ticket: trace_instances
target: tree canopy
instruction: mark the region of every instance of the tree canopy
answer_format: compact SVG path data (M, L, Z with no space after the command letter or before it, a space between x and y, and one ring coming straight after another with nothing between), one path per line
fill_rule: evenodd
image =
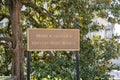
M26 57L26 42L27 44L26 37L26 31L28 27L26 26L31 26L34 28L47 28L72 29L79 28L80 30L80 63L80 76L85 80L90 79L88 80L93 80L96 78L106 77L106 72L110 70L112 65L109 61L109 60L117 57L118 55L119 50L119 46L114 37L107 39L103 39L99 37L95 37L91 39L85 37L89 32L89 28L91 28L91 31L97 31L105 28L105 26L93 21L95 14L99 17L105 19L112 24L119 23L120 19L120 11L119 9L120 5L120 1L118 0L0 0L0 21L4 20L2 19L7 19L8 23L2 27L0 29L0 56L4 56L6 60L0 61L4 63L0 65L0 69L3 69L4 71L0 72L0 75L10 75L10 74L14 75L18 75L16 80L23 80L24 76L23 72L26 70L22 70L25 68L24 64L24 60ZM49 79L57 78L71 80L75 80L75 61L74 54L73 52L57 51L47 51L43 52L32 52L31 55L31 72L32 76L31 77L38 80L41 80L41 78L51 78ZM9 71L7 68L7 74L5 72L7 66L12 63L12 67ZM1 57L0 60L2 60Z

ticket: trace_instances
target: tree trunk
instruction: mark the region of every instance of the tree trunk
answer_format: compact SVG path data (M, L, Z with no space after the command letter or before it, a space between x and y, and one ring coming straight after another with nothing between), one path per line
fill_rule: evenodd
M12 60L12 76L16 76L17 79L14 80L24 80L24 69L23 71L24 67L24 54L23 43L22 39L23 41L22 36L22 27L20 25L20 13L22 4L21 4L20 0L10 0L12 5L11 6L10 17L11 15L11 22L12 36L13 49Z

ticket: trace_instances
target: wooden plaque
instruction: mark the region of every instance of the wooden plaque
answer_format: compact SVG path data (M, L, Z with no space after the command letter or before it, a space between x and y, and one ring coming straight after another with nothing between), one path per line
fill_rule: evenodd
M28 29L27 32L27 50L30 51L62 51L60 50L65 51L78 51L80 48L80 36L79 32L80 33L78 29L41 29L31 28L33 29Z

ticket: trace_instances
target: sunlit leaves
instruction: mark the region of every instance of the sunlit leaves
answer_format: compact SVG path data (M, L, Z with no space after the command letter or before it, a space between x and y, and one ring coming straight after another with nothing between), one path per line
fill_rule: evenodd
M8 76L10 73L11 66L9 66L10 64L11 58L11 54L10 53L12 52L10 50L6 50L8 49L0 45L0 75L3 75ZM9 54L9 55L7 54L8 52Z
M39 57L40 58L39 60L35 60L35 57L32 64L33 68L32 66L33 73L34 75L33 76L40 79L45 77L51 79L57 77L57 78L66 79L64 78L70 79L74 79L74 64L75 66L73 59L72 61L71 56L69 55L68 56L70 56L70 57L71 58L67 57L67 55L68 54L63 52L59 52L55 54L57 56L52 56L54 57L47 55L49 54L44 53L43 56ZM61 53L63 54L65 55L61 55ZM70 54L72 53L68 53ZM44 56L45 55L47 56ZM66 76L68 77L65 77Z
M26 33L26 30L28 25L27 23L34 28L70 28L74 28L79 27L80 31L80 44L81 42L80 49L80 59L81 77L85 80L94 80L95 77L100 77L104 76L105 72L105 71L109 70L110 66L109 60L116 57L118 52L117 48L118 48L114 39L103 39L99 36L94 37L92 40L84 38L89 32L89 29L91 32L98 31L104 26L98 24L97 22L93 22L92 18L95 18L95 14L99 17L103 18L107 20L113 24L117 22L119 22L118 21L120 17L119 12L120 14L119 6L120 6L118 2L115 1L117 0L21 0L25 2L24 4L25 8L21 13L21 26L23 29L23 33ZM40 80L45 77L50 79L55 78L65 79L70 80L75 80L75 61L74 54L71 52L67 53L67 52L60 51L56 52L54 51L49 53L47 52L43 52L42 56L39 52L32 52L31 56L31 74L34 79ZM8 15L8 11L7 4L0 10L0 14L6 14ZM1 30L2 35L8 33L7 28L5 28ZM26 47L26 34L23 34L24 40L24 44ZM8 65L5 61L4 64L6 66ZM9 52L5 52L6 54L12 52L7 51ZM51 57L50 53L51 54L53 55ZM0 16L1 19L1 15Z
M109 16L108 21L112 23L116 23L116 20L114 18L110 17Z
M111 39L103 39L99 36L95 36L93 39L93 40L88 39L83 41L80 42L82 42L81 47L80 62L81 60L81 75L83 78L84 79L88 79L88 78L92 80L96 79L94 78L96 77L103 78L103 76L107 75L104 73L110 70L111 70L111 66L112 66L111 62L109 62L110 59L115 58L118 56L119 49L117 44L113 38ZM90 75L91 73L92 75L92 76Z
M108 13L104 10L100 10L99 12L98 10L97 16L98 16L102 18L107 18L108 17Z

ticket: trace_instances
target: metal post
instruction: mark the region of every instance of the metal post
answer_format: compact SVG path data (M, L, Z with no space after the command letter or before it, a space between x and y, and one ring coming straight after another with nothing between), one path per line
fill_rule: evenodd
M79 51L75 51L76 63L76 73L77 79L75 80L80 80L80 60ZM79 18L76 17L76 23L75 27L76 29L80 29L80 27L79 22L80 22ZM80 37L79 35L78 37Z
M31 52L27 51L27 80L30 80L30 53Z
M75 51L76 63L76 73L77 79L75 80L80 80L80 62L79 55L79 51Z
M27 80L30 80L30 62L31 58L30 51L27 51ZM28 21L26 22L27 28L30 28L30 22Z

